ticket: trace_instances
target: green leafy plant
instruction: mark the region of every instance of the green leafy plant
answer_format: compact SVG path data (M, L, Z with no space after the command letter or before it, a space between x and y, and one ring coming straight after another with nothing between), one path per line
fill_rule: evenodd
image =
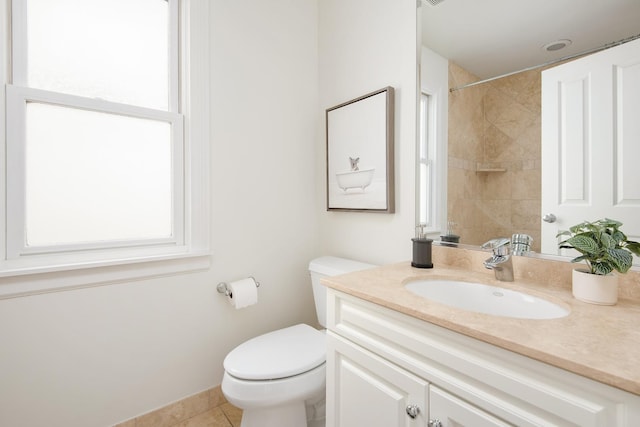
M632 265L633 259L633 254L640 256L640 243L628 240L626 236L620 229L623 224L617 221L605 218L594 222L583 222L572 227L568 230L560 233L555 237L570 236L565 240L559 242L559 247L574 249L582 254L570 262L577 262L586 261L591 274L605 275L615 270L621 273L626 273Z

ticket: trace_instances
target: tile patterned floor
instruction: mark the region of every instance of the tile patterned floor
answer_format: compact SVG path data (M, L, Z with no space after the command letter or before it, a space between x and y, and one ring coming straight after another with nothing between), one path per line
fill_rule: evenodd
M240 427L242 411L228 403L225 404L202 413L180 423L175 427Z
M191 396L158 409L116 425L113 427L240 427L242 415L242 411L227 402L219 386L214 388Z

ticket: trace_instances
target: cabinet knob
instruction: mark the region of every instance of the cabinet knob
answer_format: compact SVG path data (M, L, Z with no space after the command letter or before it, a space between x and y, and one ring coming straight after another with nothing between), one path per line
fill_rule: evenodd
M548 223L554 223L557 219L557 217L552 213L548 213L550 214L546 214L542 217L543 221L547 222Z
M420 408L416 405L408 405L406 408L406 413L413 419L415 419L418 415L420 412Z
M428 427L443 427L442 423L440 420L436 419L430 419L428 423Z

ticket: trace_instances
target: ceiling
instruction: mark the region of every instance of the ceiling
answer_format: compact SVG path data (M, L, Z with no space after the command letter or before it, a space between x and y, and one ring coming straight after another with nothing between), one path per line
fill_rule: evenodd
M640 0L425 0L421 0L422 44L483 79L497 76L572 55L640 34ZM570 45L554 52L547 52L542 46L559 39L568 39L572 41Z

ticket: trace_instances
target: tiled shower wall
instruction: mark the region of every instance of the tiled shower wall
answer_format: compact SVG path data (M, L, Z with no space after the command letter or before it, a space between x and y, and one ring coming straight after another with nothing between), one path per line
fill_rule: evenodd
M514 233L525 233L534 237L533 250L540 251L541 141L540 105L541 101L541 69L520 73L483 84L451 92L449 96L448 175L448 219L456 223L455 233L461 235L461 243L478 245L494 237L509 237ZM457 87L480 79L453 63L449 65L449 87ZM495 169L504 171L481 172L477 169Z

